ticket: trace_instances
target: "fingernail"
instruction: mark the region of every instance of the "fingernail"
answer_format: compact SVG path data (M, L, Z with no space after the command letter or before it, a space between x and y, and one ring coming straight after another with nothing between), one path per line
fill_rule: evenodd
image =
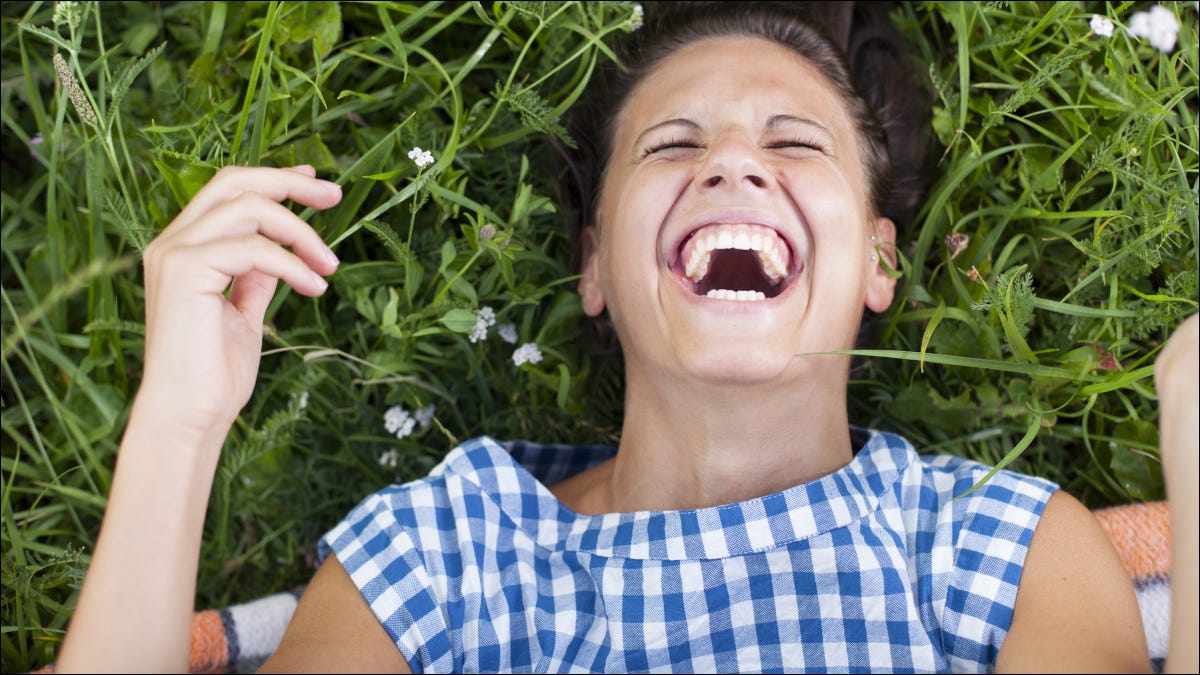
M339 265L340 261L336 254L327 246L325 246L324 251L324 256L329 263L335 267Z
M323 293L328 287L328 282L317 273L313 272L312 276L319 289L319 291Z
M320 178L320 182L324 184L328 190L334 191L340 194L343 188L338 184L334 182L321 179Z

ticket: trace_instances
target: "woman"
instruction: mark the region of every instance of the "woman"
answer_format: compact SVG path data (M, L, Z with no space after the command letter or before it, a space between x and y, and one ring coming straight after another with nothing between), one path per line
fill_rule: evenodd
M428 479L373 494L322 540L324 562L306 591L283 642L264 670L920 670L1146 670L1149 666L1134 593L1109 541L1083 506L1047 482L1003 471L968 496L956 500L987 468L957 458L921 458L903 438L849 427L845 409L849 358L828 353L852 348L864 309L881 312L892 302L896 224L889 216L888 141L830 41L787 11L753 4L683 12L641 34L624 87L602 78L596 94L611 107L596 131L595 165L581 172L581 201L587 218L579 290L586 313L609 318L626 362L626 407L619 451L476 440L452 452ZM125 439L104 526L58 668L95 670L109 654L123 667L183 669L203 514L219 447L255 381L263 313L279 278L305 295L319 295L338 261L313 231L277 202L288 199L320 210L337 204L341 192L305 167L226 170L207 185L147 251L147 366ZM1157 380L1163 395L1163 453L1176 516L1175 531L1195 533L1195 486L1180 482L1196 469L1195 420L1196 320L1194 316L1163 353ZM1195 541L1176 559L1175 608L1195 620ZM1196 626L1176 620L1171 650L1191 640ZM1172 651L1168 667L1194 668L1196 655Z

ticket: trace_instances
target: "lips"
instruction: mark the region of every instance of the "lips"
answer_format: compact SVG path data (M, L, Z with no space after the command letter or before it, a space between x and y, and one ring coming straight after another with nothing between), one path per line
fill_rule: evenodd
M777 230L762 224L739 222L706 224L690 232L680 244L672 267L674 272L683 277L684 283L692 293L714 299L747 302L759 301L775 297L784 291L797 271L789 245Z

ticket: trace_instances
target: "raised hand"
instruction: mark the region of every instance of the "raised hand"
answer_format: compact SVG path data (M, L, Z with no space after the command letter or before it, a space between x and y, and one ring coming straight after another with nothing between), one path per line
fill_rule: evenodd
M322 276L335 272L339 261L312 228L279 202L289 200L318 209L333 207L342 199L340 186L317 178L311 165L285 169L228 167L221 170L149 246L144 255L146 298L146 341L145 370L138 408L149 405L158 421L170 420L201 437L216 435L223 437L252 392L259 365L264 314L280 279L305 296L318 296L327 288Z
M323 210L341 201L339 186L316 178L312 166L287 169L231 168L221 170L147 249L144 258L146 294L146 350L144 376L124 436L101 531L57 665L57 672L186 672L192 609L204 515L220 449L230 426L252 392L260 359L263 316L280 279L308 297L322 294L327 286L322 276L336 271L337 259L312 228L279 202L288 200Z

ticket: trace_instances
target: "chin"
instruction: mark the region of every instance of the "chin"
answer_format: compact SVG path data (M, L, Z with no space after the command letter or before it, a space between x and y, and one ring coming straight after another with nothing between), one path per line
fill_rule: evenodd
M756 346L754 341L747 340L717 345L705 345L700 352L680 355L684 371L692 378L705 383L728 385L745 385L766 384L779 381L792 373L795 360L793 352L787 349Z

